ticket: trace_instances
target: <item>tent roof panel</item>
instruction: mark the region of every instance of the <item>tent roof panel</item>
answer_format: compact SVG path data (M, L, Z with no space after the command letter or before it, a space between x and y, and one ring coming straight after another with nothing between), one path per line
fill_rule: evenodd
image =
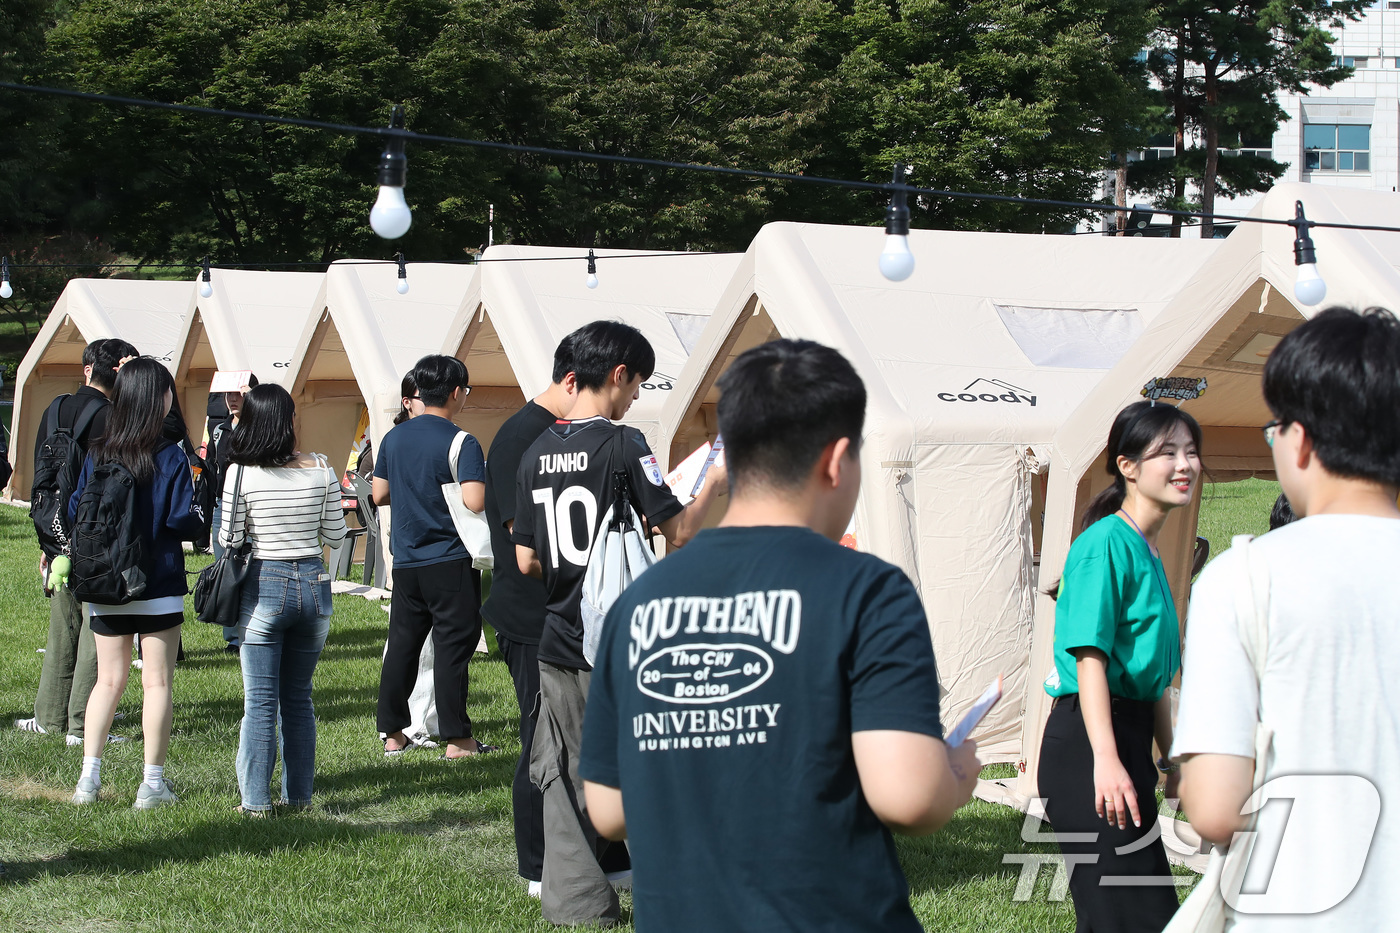
M679 333L690 331L687 323L677 330L675 316L709 316L742 258L742 254L686 254L646 253L632 250L596 250L599 286L595 289L586 288L586 250L548 247L496 246L487 251L485 259L534 259L545 261L483 263L483 297L516 374L527 395L540 390L548 381L550 360L557 341L582 325L601 319L622 320L645 333L657 354L656 374L646 383L628 415L628 421L657 421L664 402L690 354ZM543 326L544 333L525 333L535 322Z
M202 321L220 367L224 369L252 369L261 381L284 383L292 369L298 342L311 322L323 310L325 274L319 273L276 272L214 269L211 273L212 297L199 299Z
M332 265L333 274L352 276L363 296L394 371L400 375L408 371L424 355L443 352L443 340L459 311L472 280L477 273L475 265L432 263L408 263L405 271L410 291L402 296L397 293L397 264L347 260Z

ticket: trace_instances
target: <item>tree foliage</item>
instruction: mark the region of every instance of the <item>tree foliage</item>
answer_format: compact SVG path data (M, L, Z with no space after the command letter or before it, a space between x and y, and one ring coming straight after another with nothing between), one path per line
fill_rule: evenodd
M366 125L383 124L394 102L407 104L410 129L428 133L661 159L885 181L895 160L912 163L914 184L1061 199L1089 198L1107 154L1142 135L1142 73L1132 61L1148 30L1144 0L752 0L743 4L696 0L88 0L45 22L24 77L40 83L167 101ZM22 223L48 233L76 229L144 259L272 262L383 254L401 247L410 258L448 258L484 242L487 204L495 204L500 241L661 248L743 248L762 223L778 219L877 224L883 204L871 194L651 168L425 144L410 145L408 191L415 224L402 241L388 246L366 226L379 145L374 138L97 104L47 102L18 121L53 134L54 150L24 155L53 178ZM1012 230L1055 230L1078 215L934 198L914 205L915 225ZM10 0L50 11L59 0ZM4 95L0 106L33 101Z
M1285 168L1283 164L1247 155L1221 155L1222 142L1253 136L1271 137L1287 115L1277 103L1280 90L1304 94L1309 86L1329 87L1353 73L1335 63L1329 44L1335 39L1325 29L1359 17L1370 0L1168 0L1157 6L1157 25L1150 38L1149 67L1163 90L1175 142L1175 158L1139 168L1138 184L1161 194L1163 207L1184 208L1186 182L1193 179L1199 185L1201 212L1212 213L1217 192L1228 196L1266 190ZM1191 130L1197 131L1202 143L1194 148L1186 143ZM1202 236L1211 237L1213 226L1208 219L1202 223Z

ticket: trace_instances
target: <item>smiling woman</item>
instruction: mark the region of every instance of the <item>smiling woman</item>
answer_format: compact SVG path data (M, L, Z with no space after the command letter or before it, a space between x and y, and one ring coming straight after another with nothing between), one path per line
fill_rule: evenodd
M1173 406L1143 400L1120 411L1109 434L1107 470L1115 482L1088 505L1083 520L1084 531L1071 547L1057 597L1054 669L1044 687L1055 699L1041 746L1040 793L1065 855L1081 858L1069 883L1081 929L1161 931L1178 906L1163 845L1156 833L1155 792L1159 769L1152 764L1152 745L1170 749L1172 734L1168 687L1181 662L1177 612L1155 542L1170 511L1190 503L1201 474L1201 428L1190 415ZM1176 771L1170 769L1166 796L1175 797Z

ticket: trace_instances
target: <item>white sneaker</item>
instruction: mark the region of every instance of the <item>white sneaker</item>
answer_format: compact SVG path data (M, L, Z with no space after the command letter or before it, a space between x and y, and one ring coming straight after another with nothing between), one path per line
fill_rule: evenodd
M143 810L155 809L165 805L177 803L179 799L170 788L168 782L162 779L160 789L154 789L146 782L142 781L132 809Z
M36 718L29 718L25 719L17 719L14 721L15 727L21 731L37 734L47 734L47 730L38 724Z
M76 805L83 805L92 803L97 801L100 791L100 786L94 779L87 777L82 777L77 784L71 802Z
M541 898L542 884L540 881L529 881L527 888L527 895L533 898Z
M73 734L68 734L65 739L66 745L70 747L82 746L85 740L81 737ZM129 742L131 738L108 733L107 744L119 744Z
M135 658L131 663L131 667L134 669L141 670L143 667L143 660L140 658Z
M607 873L606 878L616 890L630 890L632 886L632 881L633 871L629 870Z

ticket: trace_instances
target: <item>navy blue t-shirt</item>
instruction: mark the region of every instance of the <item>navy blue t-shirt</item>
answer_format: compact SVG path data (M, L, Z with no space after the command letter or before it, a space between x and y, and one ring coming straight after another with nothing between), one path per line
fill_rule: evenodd
M423 414L393 428L384 436L375 462L374 476L387 480L390 486L391 525L390 545L396 567L424 566L469 557L451 518L441 487L450 482L449 455L451 444L460 429L450 421L439 416ZM469 434L462 444L458 462L457 481L485 481L485 463L481 445Z
M936 669L925 611L912 584L899 569L870 555L848 550L803 527L709 529L650 569L627 588L607 616L587 702L580 768L583 779L621 789L633 867L634 917L638 933L731 930L780 931L918 931L892 835L873 813L861 791L850 739L854 731L896 730L942 737Z

